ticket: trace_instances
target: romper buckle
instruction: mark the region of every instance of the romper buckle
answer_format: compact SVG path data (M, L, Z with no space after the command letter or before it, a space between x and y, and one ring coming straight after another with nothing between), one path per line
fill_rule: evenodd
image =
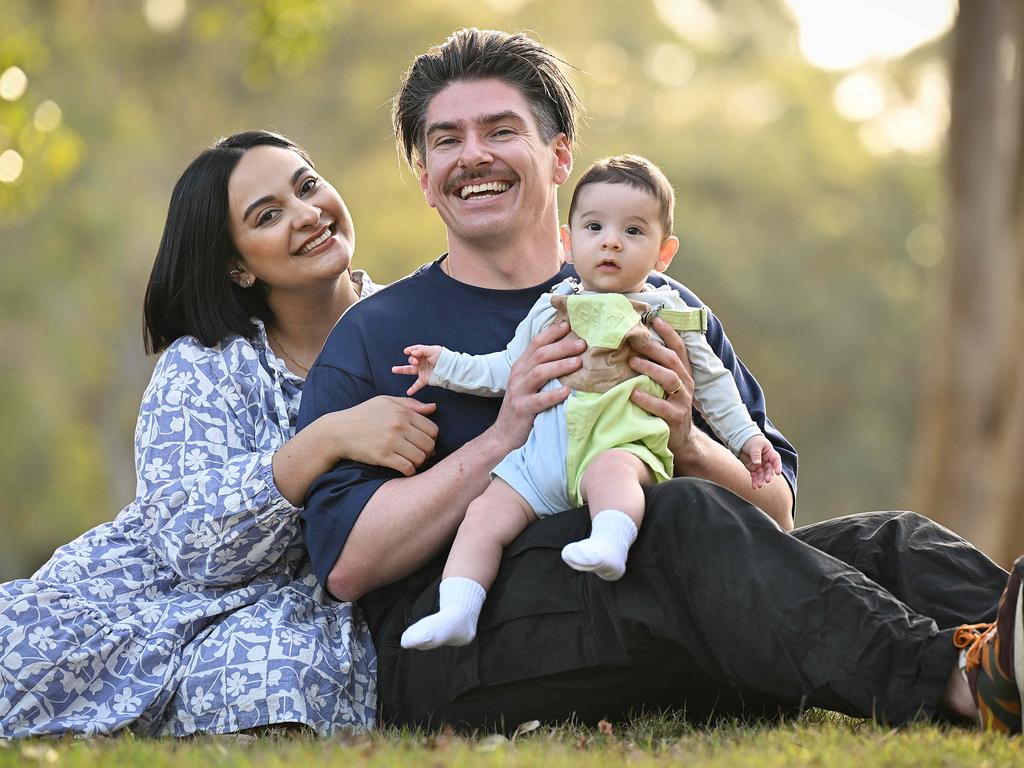
M660 314L664 306L665 305L659 305L641 313L640 317L641 323L648 326L652 326L654 321Z

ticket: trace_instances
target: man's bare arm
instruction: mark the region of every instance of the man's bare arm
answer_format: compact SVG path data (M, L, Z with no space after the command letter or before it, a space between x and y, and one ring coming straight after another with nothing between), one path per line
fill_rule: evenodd
M393 479L383 484L365 505L327 579L328 590L338 599L355 600L375 588L407 576L434 557L453 537L470 502L486 489L490 471L507 453L525 443L536 414L564 400L570 394L568 388L539 392L547 382L576 370L580 365L579 355L586 346L580 339L565 339L569 326L560 323L539 333L513 367L498 418L488 430L425 472L412 477Z
M675 392L667 398L659 399L639 390L634 390L632 398L635 403L649 412L664 419L670 426L669 447L673 454L677 475L702 478L723 486L758 506L785 530L793 529L793 494L788 482L779 477L756 491L751 487L750 473L732 453L700 430L692 428L692 408L694 384L684 343L664 320L658 319L653 327L665 341L665 346L649 345L645 352L650 359L635 357L631 360L632 369L649 376L667 392Z

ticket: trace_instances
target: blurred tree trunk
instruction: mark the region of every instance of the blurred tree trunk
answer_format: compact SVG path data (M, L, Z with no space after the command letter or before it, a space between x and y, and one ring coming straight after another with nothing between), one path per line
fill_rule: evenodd
M1024 56L1024 4L1019 0L969 0L960 3L951 64L951 113L947 173L947 245L928 361L913 478L914 508L961 533L1004 566L1024 551L1024 80L1021 61Z

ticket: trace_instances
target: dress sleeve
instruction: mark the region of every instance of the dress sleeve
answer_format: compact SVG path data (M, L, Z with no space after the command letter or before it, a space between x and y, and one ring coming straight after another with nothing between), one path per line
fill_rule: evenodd
M465 394L493 397L500 397L504 395L510 375L512 365L525 351L534 335L553 319L554 311L547 296L542 296L519 325L514 336L505 349L482 355L472 355L443 348L437 365L431 376L429 384Z
M151 545L162 559L184 579L208 585L230 585L248 581L278 560L298 531L298 511L280 493L273 480L271 463L274 450L256 448L268 444L265 431L272 428L267 404L256 379L259 365L255 350L241 341L217 353L188 340L172 346L159 361L142 403L136 435L137 500Z

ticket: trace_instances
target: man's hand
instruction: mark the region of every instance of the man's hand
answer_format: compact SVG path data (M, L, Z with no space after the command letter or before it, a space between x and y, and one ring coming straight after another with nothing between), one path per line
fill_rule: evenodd
M407 389L407 395L411 396L428 385L431 375L437 365L443 346L413 345L404 349L404 354L408 355L408 364L401 366L392 366L392 373L403 375L412 375L417 376L417 380Z
M581 366L580 354L586 349L586 343L577 337L569 335L568 323L562 322L548 327L534 337L521 357L513 364L500 411L492 429L512 450L525 444L536 414L566 400L571 390L565 386L547 391L539 391L550 381L573 372Z
M656 318L653 328L664 341L665 346L652 343L645 346L644 351L646 357L635 356L630 359L630 366L638 373L647 375L665 391L665 398L658 398L635 388L630 397L634 403L648 412L663 419L670 428L669 447L678 465L684 464L687 456L693 449L691 438L694 382L687 352L683 341L665 320Z
M631 395L633 402L648 412L665 420L670 428L669 447L674 458L676 474L697 477L712 481L738 494L761 508L785 530L793 529L793 497L788 483L773 483L757 488L752 487L751 475L728 449L700 430L692 428L692 410L694 386L689 358L682 339L663 319L657 318L653 328L664 340L665 346L650 344L645 347L645 357L634 356L629 363L634 371L647 375L665 390L665 399L659 399L637 389ZM769 462L763 467L774 466Z

